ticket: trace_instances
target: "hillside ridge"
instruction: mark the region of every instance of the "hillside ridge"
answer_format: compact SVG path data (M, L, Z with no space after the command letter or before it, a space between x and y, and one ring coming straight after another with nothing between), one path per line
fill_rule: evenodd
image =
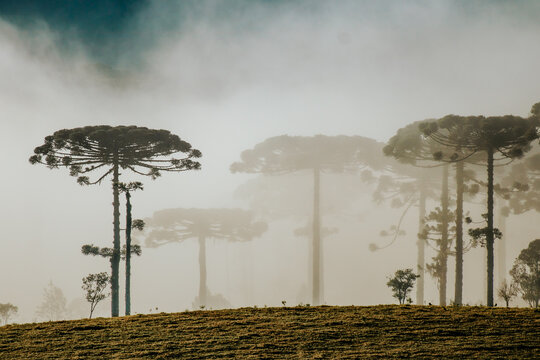
M530 308L448 307L404 305L380 305L376 306L305 306L270 308L246 308L222 310L206 310L131 316L10 325L0 327L0 359L214 359L221 358L276 359L330 359L379 358L448 358L529 359L540 358L540 312Z

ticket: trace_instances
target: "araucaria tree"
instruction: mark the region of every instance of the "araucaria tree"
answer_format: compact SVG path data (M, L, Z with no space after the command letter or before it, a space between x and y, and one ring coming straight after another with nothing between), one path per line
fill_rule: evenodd
M173 242L180 242L192 238L197 239L199 244L199 266L200 276L197 306L208 306L207 301L208 293L206 263L206 241L211 238L227 240L232 242L241 241L249 241L265 232L267 228L266 223L254 220L251 212L240 209L199 209L193 208L189 209L178 208L174 209L167 209L155 212L152 218L144 220L150 231L146 240L147 246L154 247Z
M320 287L321 267L321 225L320 202L320 185L321 173L332 172L356 171L361 165L376 168L384 167L384 160L381 153L382 144L374 140L359 136L330 136L318 135L311 137L293 136L283 135L270 138L241 153L241 161L233 163L230 168L231 172L258 173L269 175L280 175L300 171L309 171L313 173L313 267L312 304L319 305L323 300L323 295Z
M448 159L454 161L461 161L466 160L461 155L465 153L465 157L470 157L479 152L485 154L485 162L487 169L487 204L486 227L475 231L471 228L470 234L478 236L480 231L483 235L487 250L487 306L493 306L494 241L496 233L493 216L494 204L493 198L494 194L494 162L497 160L521 157L528 148L529 143L538 137L535 118L523 118L509 115L488 117L480 116L471 116L467 117L448 115L438 121L434 121L422 127L423 133L438 143L446 147L455 149ZM441 159L445 154L436 152L435 156Z
M90 274L82 279L83 283L82 288L85 292L85 296L86 300L90 303L90 313L89 318L91 318L94 311L98 303L102 300L109 296L110 294L105 293L105 290L110 281L110 276L105 272L94 274Z
M132 218L131 192L138 190L143 190L143 185L139 182L132 182L128 184L122 183L119 184L119 191L125 193L126 201L126 219L125 234L126 234L125 255L125 315L130 315L131 311L131 256L132 252L131 239L131 231L133 227L141 231L144 229L144 221L137 219L133 221ZM140 251L135 253L140 256Z
M438 187L442 185L441 203L448 198L448 184L446 179L448 175L447 168L443 169L443 181L432 181L436 178L433 167L441 165L434 162L432 152L440 147L422 136L419 126L427 121L416 121L398 130L396 134L389 140L383 151L386 156L390 156L396 159L401 163L418 167L417 171L393 165L393 177L380 177L379 186L375 195L378 201L389 193L399 194L405 200L393 200L407 209L414 204L418 204L419 218L417 248L417 266L418 282L416 292L416 301L417 305L423 305L424 301L425 253L425 239L420 236L425 231L426 201L428 197L434 197ZM440 244L445 249L448 238L442 239L442 234ZM448 214L448 207L441 204L443 214ZM447 222L440 226L445 230L448 226ZM440 286L440 293L445 295L445 290ZM448 232L442 229L441 234ZM401 180L393 180L394 177Z
M395 276L388 279L387 286L391 288L393 292L393 297L397 298L400 304L404 304L407 299L408 295L411 291L414 286L414 284L419 275L413 273L413 270L409 268L404 270L397 270L394 275Z
M52 168L67 167L71 175L77 177L77 182L82 185L99 184L108 176L112 175L113 199L113 252L111 262L111 316L119 316L119 282L120 242L119 180L121 170L129 170L137 174L155 179L163 172L178 172L199 169L201 164L193 159L201 157L201 152L192 148L190 144L166 130L155 130L144 127L130 126L115 126L102 125L60 130L46 137L44 144L35 148L34 153L29 160L32 164L40 163ZM88 173L99 173L94 180L90 180ZM183 153L181 158L171 157L177 153Z

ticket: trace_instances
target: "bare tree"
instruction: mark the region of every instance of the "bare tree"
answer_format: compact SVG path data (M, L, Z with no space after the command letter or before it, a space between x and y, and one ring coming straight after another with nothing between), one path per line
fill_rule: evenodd
M506 303L506 307L509 307L509 304L510 300L518 294L518 289L517 285L513 282L509 284L508 283L506 279L504 279L501 285L498 289L497 293L500 298L504 299L505 303Z

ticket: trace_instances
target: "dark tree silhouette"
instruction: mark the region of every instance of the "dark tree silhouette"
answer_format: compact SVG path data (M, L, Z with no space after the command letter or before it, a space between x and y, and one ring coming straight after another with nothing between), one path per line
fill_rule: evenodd
M506 279L505 278L502 282L500 287L498 288L497 295L504 300L507 308L509 307L510 300L518 294L518 288L517 283L513 282L509 284L508 283Z
M232 242L239 241L249 241L265 232L267 228L266 223L253 220L251 212L240 209L192 209L178 208L174 209L167 209L155 212L152 218L145 220L147 228L151 230L146 239L146 246L154 247L173 242L180 242L192 238L197 238L199 245L199 264L200 276L198 301L200 306L207 306L207 298L208 290L207 285L206 256L206 240L210 238L227 240Z
M414 286L414 284L419 275L413 273L413 269L406 269L404 270L397 270L394 275L395 276L388 279L387 286L391 288L393 292L393 297L397 298L400 304L404 304L406 300L408 295Z
M463 117L454 115L448 115L441 119L422 126L422 132L431 139L447 148L457 149L449 156L437 151L434 156L439 159L446 158L451 161L461 161L480 152L486 155L485 163L487 168L487 226L480 230L486 239L487 257L487 276L488 280L487 293L487 306L493 306L493 278L494 258L493 254L495 233L493 224L494 164L496 160L521 157L531 141L538 138L536 127L536 121L532 118L527 119L511 115L490 117L478 116ZM477 230L476 235L480 235ZM465 153L465 157L461 156Z
M90 311L89 318L92 318L92 315L96 307L101 300L103 300L111 294L105 294L105 289L110 282L110 276L105 272L100 272L102 273L90 274L82 279L83 284L82 287L86 294L85 295L86 300L90 303Z
M374 140L359 136L328 136L320 135L309 137L283 135L270 138L258 144L252 149L246 150L241 153L241 161L233 163L230 168L232 172L259 173L270 175L279 175L304 170L313 172L313 271L312 301L315 306L321 303L323 296L320 289L321 241L321 235L320 225L321 221L320 206L320 182L321 172L333 172L356 171L360 165L376 168L384 167L384 160L380 154L381 144Z
M540 300L540 239L537 239L530 242L527 248L522 250L515 261L510 273L514 281L518 286L524 300L528 302L532 306L538 307Z
M139 219L133 221L132 218L131 191L143 190L143 185L139 182L132 182L128 184L122 183L119 184L119 191L125 193L126 199L126 226L125 230L126 234L125 255L126 268L125 269L125 315L130 315L131 311L131 256L132 252L131 239L131 231L134 227L141 232L144 228L144 221ZM135 253L140 256L140 251Z
M45 138L44 144L35 148L34 154L29 160L32 164L40 163L46 165L50 168L67 167L70 171L70 175L78 177L77 182L82 185L100 184L108 175L112 175L113 193L113 252L111 260L111 316L119 316L119 280L118 276L120 259L119 192L118 186L121 169L130 170L134 173L156 179L163 171L175 172L199 169L200 163L192 159L201 157L201 152L192 148L190 144L166 130L155 130L144 127L130 126L114 126L101 125L59 130ZM87 174L96 171L101 173L95 180L91 181ZM184 154L184 158L174 158L169 156L179 152Z

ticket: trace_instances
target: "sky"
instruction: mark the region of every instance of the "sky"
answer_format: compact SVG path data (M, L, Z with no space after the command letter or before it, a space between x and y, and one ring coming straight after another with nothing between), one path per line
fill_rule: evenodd
M451 114L470 115L526 114L540 98L539 64L540 3L533 1L288 1L111 1L4 1L0 3L0 130L3 135L1 158L4 165L0 215L3 249L0 255L0 301L20 305L19 321L30 321L46 284L51 281L62 288L69 300L81 296L80 277L109 267L102 259L88 259L79 254L81 244L92 243L108 246L112 232L110 185L81 188L65 170L52 170L27 163L33 149L57 129L99 124L143 126L168 129L203 152L201 172L166 175L154 182L145 180L145 190L133 198L138 217L151 216L154 211L174 207L247 207L246 203L233 196L235 189L252 176L229 173L230 164L239 159L240 152L274 135L361 135L385 142L400 128L414 121ZM156 286L161 300L143 298L147 291L133 290L141 297L139 313L158 306L171 312L188 308L196 290L184 291L179 284L196 289L195 242L146 252L140 260L139 287ZM398 251L388 255L388 267L382 268L377 295L366 299L352 290L332 300L336 303L370 303L391 302L383 279L398 266L413 266L415 251L412 240L406 249L412 255L402 260ZM272 242L270 236L243 248L215 248L229 253L227 263L234 264L234 255L246 256L245 269L273 260L253 261L254 254L278 253L286 243ZM268 290L262 285L248 297L226 293L238 303L263 302ZM171 279L170 284L152 283L152 268L170 274L177 272L186 276ZM274 276L264 267L259 268L261 278L278 285L283 274ZM364 210L384 217L385 210L373 209L366 194ZM520 239L508 261L533 238ZM367 242L351 244L359 253L367 248ZM242 276L254 276L247 269Z

